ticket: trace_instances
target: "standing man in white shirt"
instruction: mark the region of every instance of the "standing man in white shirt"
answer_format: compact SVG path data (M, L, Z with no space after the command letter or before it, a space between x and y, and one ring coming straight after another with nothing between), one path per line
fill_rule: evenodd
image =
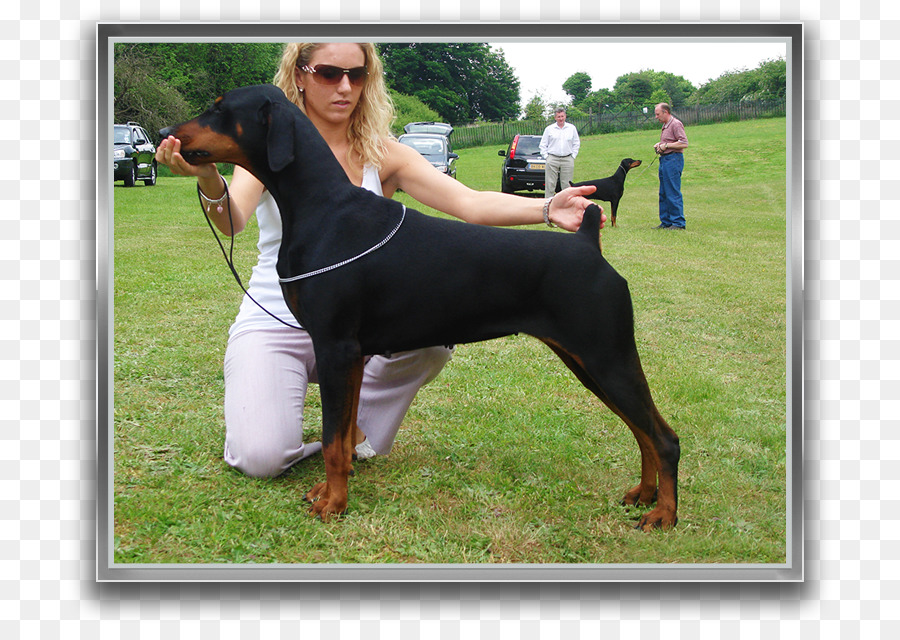
M580 141L576 127L572 124L566 122L566 110L560 106L555 113L555 123L550 125L544 130L540 144L541 155L547 160L545 168L545 198L552 198L556 193L557 179L564 189L574 178L574 161L580 146Z

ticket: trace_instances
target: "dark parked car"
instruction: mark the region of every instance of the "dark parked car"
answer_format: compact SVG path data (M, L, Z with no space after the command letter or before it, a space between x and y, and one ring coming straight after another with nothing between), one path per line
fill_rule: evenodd
M141 180L148 186L156 185L157 173L157 163L155 159L156 148L147 132L135 122L129 122L125 124L114 124L113 137L114 146L113 155L114 180L123 180L126 187L134 186L136 180Z
M506 158L503 164L502 173L501 189L505 194L523 190L545 190L545 159L541 156L539 148L541 136L516 134L509 146L507 151L500 150L497 154Z
M400 136L397 141L416 150L427 159L439 170L453 178L456 178L456 160L460 157L451 151L449 141L444 135L429 133L408 133Z

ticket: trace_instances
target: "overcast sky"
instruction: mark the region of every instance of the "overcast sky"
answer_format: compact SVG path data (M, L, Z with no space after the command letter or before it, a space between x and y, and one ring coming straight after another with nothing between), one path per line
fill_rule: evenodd
M728 71L753 69L765 60L788 56L785 42L762 41L724 42L719 41L691 42L630 41L626 42L565 43L547 42L536 43L504 42L492 43L492 48L502 48L506 59L520 80L520 95L524 106L535 93L542 94L546 102L568 102L570 98L562 89L563 82L576 72L585 72L592 78L592 90L612 89L618 77L627 73L650 69L682 76L698 87Z

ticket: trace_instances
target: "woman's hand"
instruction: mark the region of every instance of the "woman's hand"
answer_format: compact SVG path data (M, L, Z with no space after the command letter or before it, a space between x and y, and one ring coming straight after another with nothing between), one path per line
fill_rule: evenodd
M584 197L597 189L593 186L583 186L581 187L569 187L557 193L553 198L550 205L549 214L551 222L568 231L577 231L581 224L584 211L592 202ZM601 213L601 227L602 229L607 218L605 214Z
M215 178L218 174L215 164L209 164L193 165L187 162L180 153L181 145L181 141L173 136L170 136L161 141L157 149L156 158L157 162L166 165L175 175L192 176L202 178Z
M235 167L228 193L227 213L219 213L217 208L207 203L203 207L207 215L221 232L227 235L243 231L250 217L255 211L264 190L263 185L251 174L239 166ZM166 165L176 175L196 177L201 191L209 200L216 200L226 193L224 179L219 173L214 163L192 165L186 161L180 153L181 141L174 137L170 136L160 142L156 155L157 162Z

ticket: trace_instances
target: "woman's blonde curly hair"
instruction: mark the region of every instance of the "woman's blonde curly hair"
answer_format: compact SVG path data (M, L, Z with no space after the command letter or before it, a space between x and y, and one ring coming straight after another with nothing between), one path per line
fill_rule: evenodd
M386 152L385 141L391 136L390 127L394 119L394 107L385 86L382 63L373 44L369 43L357 43L363 51L368 75L358 104L351 117L348 136L352 156L363 164L369 164L380 169ZM281 62L273 83L280 88L288 98L305 112L304 98L295 83L294 69L308 64L316 50L326 43L287 43L284 49Z

